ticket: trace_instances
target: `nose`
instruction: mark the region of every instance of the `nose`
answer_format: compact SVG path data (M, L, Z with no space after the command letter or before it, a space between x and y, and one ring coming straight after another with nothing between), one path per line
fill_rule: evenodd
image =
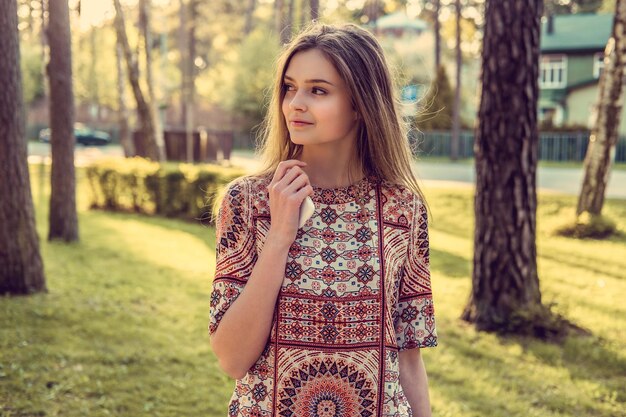
M288 100L289 104L289 109L293 111L306 111L307 107L305 102L302 96L299 92L300 91L296 91L291 97L292 98L285 98Z

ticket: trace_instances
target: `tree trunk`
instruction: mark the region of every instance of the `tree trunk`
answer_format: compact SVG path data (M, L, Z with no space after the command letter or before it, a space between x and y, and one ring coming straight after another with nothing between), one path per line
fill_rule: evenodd
M435 48L435 75L441 65L441 42L440 8L441 5L440 0L434 0L434 26Z
M165 160L164 142L162 121L160 119L158 109L158 105L155 94L152 67L152 33L150 27L151 17L151 4L150 0L139 0L139 24L145 55L146 83L148 91L149 103L154 123L155 139L159 154L159 160Z
M462 13L461 2L460 0L456 0L455 4L456 14L456 72L455 95L453 114L453 126L451 140L451 160L455 162L458 158L460 137L460 118L461 96L462 84L461 86L462 63L461 34L461 23Z
M49 0L49 16L48 35L50 50L50 59L47 69L50 91L50 105L49 109L50 117L52 166L51 171L51 192L49 218L49 240L61 239L67 242L79 240L76 204L76 191L74 159L74 102L72 84L72 69L71 38L69 20L69 8L67 0Z
M17 3L13 0L0 0L0 40L0 79L3 83L0 92L0 167L0 294L25 294L46 291L45 277L39 247L39 239L36 230L27 159L27 144L24 133L25 129L23 104L17 17Z
M47 57L48 50L47 27L47 18L48 11L46 7L46 0L40 0L41 12L40 44L41 48L41 77L43 84L42 89L45 95L48 90L47 82L46 65L45 63L48 62L48 55Z
M274 22L276 32L280 40L281 45L282 45L288 42L288 37L286 33L285 27L286 27L284 15L284 0L275 0L274 5L274 16L275 24Z
M186 148L186 158L188 163L193 163L193 139L195 104L195 63L194 65L196 37L195 30L197 14L197 0L189 0L188 6L189 12L187 17L188 31L187 43L188 47L188 54L185 67L186 71L185 83L184 87L186 108L185 126Z
M593 215L600 215L605 201L605 192L609 179L613 157L619 134L619 128L623 102L624 78L626 74L626 0L617 0L612 35L605 50L605 65L600 79L598 99L595 107L596 119L591 135L584 163L584 177L581 192L578 199L577 210L578 215L586 211Z
M179 29L178 47L180 52L180 72L181 76L180 95L181 102L180 125L184 128L187 122L187 95L186 91L188 68L187 70L188 62L188 42L187 19L187 10L185 0L179 0L179 18L181 23Z
M245 18L244 31L244 35L247 35L252 31L253 27L253 19L254 13L256 6L256 0L248 0L248 5L246 9Z
M319 0L310 0L310 17L312 21L315 21L319 19Z
M298 0L299 12L299 20L298 29L301 30L305 25L307 21L307 0Z
M293 31L294 19L295 0L289 0L287 19L285 26L285 32L286 36L285 39L286 39L285 43L289 42L291 40Z
M152 111L149 104L147 103L139 82L139 71L137 59L133 55L126 34L123 11L119 0L114 0L114 4L116 12L114 22L118 39L122 47L127 66L128 78L131 85L137 106L137 112L141 130L140 143L141 151L137 153L145 155L148 159L159 161L160 157L155 137L155 126Z
M117 78L118 106L119 139L123 149L125 157L131 157L135 155L134 145L131 139L128 121L128 110L126 104L126 92L125 75L123 69L123 55L122 46L120 43L118 37L118 42L116 42L116 56Z
M472 293L462 318L476 324L477 329L510 332L522 332L526 330L536 331L537 317L544 317L546 310L542 307L536 259L536 175L538 132L537 126L538 70L542 0L487 0L482 65L482 90L476 139L474 147L476 164L475 227Z
M90 105L96 107L97 111L96 115L98 120L100 115L100 110L99 81L97 73L97 69L99 65L98 60L98 51L96 27L92 26L89 33L90 52L89 75L89 83ZM90 110L90 118L92 114Z
M28 9L27 20L29 39L34 35L35 31L34 32L33 16L34 10L35 10L33 6L34 2L30 0L26 0L26 5Z

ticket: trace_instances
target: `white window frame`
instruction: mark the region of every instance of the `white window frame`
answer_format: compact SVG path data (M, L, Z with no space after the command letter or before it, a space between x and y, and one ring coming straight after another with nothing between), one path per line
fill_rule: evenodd
M593 75L595 79L599 79L600 77L601 71L604 69L605 65L604 59L605 55L604 52L602 52L594 54Z
M539 81L540 87L546 89L554 89L567 87L567 55L563 54L546 54L540 56ZM560 80L558 76L560 70Z

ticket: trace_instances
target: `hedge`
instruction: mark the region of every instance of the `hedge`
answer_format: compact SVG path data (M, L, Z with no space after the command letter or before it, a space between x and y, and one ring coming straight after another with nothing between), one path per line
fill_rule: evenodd
M122 211L202 221L213 222L213 203L226 184L246 173L240 168L229 168L213 165L171 164L173 163L161 164L138 157L124 159L120 158L103 159L87 167L86 171L91 193L90 207L113 211Z

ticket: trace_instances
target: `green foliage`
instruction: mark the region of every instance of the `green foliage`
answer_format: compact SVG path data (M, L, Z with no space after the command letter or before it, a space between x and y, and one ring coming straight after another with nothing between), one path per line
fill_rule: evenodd
M45 96L45 84L43 76L43 68L41 48L41 44L23 41L20 45L22 82L24 104L28 105Z
M593 215L585 211L575 218L573 222L569 221L556 228L555 233L560 236L571 237L581 239L604 239L618 233L616 222L604 215Z
M454 94L444 67L439 66L436 77L430 87L428 93L423 100L423 103L417 117L416 126L421 130L446 130L452 128L452 120L454 101Z
M243 174L242 170L207 165L203 166L186 164L169 164L163 165L136 157L128 159L112 159L99 161L87 168L86 173L91 193L91 207L115 211L126 211L195 220L200 219L209 221L213 219L214 200L222 187L233 179Z
M230 56L230 60L213 71L213 80L205 85L201 90L214 90L213 101L219 103L228 109L244 117L248 120L247 126L241 126L242 130L246 130L260 123L264 117L270 96L274 73L274 68L271 64L275 61L279 51L278 41L274 35L260 29L252 32L243 42L238 49L236 54Z
M116 45L116 36L111 24L110 26L92 27L88 30L73 33L73 85L75 98L77 103L85 102L113 108L117 108L117 73L115 49Z

